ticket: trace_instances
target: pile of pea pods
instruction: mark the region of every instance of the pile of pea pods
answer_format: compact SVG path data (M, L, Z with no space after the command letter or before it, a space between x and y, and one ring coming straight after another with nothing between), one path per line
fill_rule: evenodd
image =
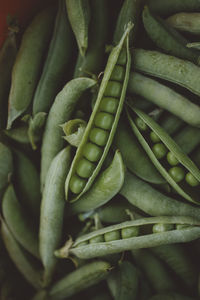
M200 0L194 0L57 0L53 0L49 6L38 12L26 29L22 29L15 19L9 19L8 33L0 52L0 226L0 300L57 300L61 299L122 300L200 300L200 77Z

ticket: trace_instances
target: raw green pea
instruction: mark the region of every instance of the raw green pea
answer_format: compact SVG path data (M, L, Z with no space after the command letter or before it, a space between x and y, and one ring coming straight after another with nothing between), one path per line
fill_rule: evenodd
M168 150L167 150L166 146L162 143L158 143L154 145L153 144L152 150L157 159L161 159L166 155Z
M105 130L99 128L95 128L95 126L91 131L89 137L90 141L91 141L96 144L100 146L105 146L105 145L107 141L109 136L109 132Z
M84 158L82 158L78 163L76 169L77 174L81 177L84 178L89 178L94 170L95 168L95 164L94 164L88 160Z
M182 181L183 180L185 176L185 172L182 167L178 167L176 166L174 167L173 167L168 171L170 176L172 177L174 181L178 183Z
M82 191L86 184L86 179L80 178L79 176L75 175L73 175L70 180L69 187L70 185L70 189L74 194L78 194Z
M98 236L95 237L90 239L89 242L89 243L93 244L91 243L95 243L104 242L104 236L102 235Z
M142 131L147 131L148 128L147 124L140 118L138 116L135 120L135 122L138 128Z
M116 65L113 70L111 75L110 80L122 82L124 78L125 74L125 70L123 66L117 65Z
M167 231L172 230L174 229L174 225L172 224L167 224L157 223L159 224L154 224L152 228L152 232L155 233L159 233Z
M152 142L156 143L160 142L160 139L157 134L153 131L151 131L150 136Z
M98 146L94 144L89 142L89 143L86 144L84 150L83 149L83 154L89 161L94 162L98 161L100 158L102 154L103 150L103 149Z
M191 186L194 187L198 186L200 184L198 180L189 172L188 172L185 177L186 182Z
M121 230L121 235L122 239L124 239L134 237L139 235L139 227L137 226L132 226L134 227L124 228Z
M94 123L97 127L107 130L110 130L113 124L114 120L114 116L111 114L103 112L100 112L96 115Z
M122 88L122 84L116 81L112 81L110 80L107 84L107 85L104 92L104 96L119 98L121 93Z
M168 152L167 155L167 160L170 165L175 166L179 163L179 162L172 152Z
M105 242L113 241L116 240L120 240L121 238L120 232L119 230L115 230L115 231L108 232L104 234L104 238Z
M119 100L115 98L108 97L104 97L101 102L100 106L100 110L111 114L115 114L117 110L119 104Z

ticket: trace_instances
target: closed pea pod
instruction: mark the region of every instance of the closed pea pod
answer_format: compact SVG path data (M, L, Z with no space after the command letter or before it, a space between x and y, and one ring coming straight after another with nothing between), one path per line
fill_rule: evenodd
M173 27L178 30L186 32L189 32L196 35L197 33L197 36L200 32L200 14L197 12L190 13L182 12L171 16L166 19L166 22Z

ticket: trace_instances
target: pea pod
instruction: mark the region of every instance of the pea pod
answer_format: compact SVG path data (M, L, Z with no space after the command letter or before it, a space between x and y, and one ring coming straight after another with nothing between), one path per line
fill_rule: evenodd
M123 105L129 75L130 65L130 59L128 45L128 36L133 26L132 24L129 24L120 42L112 51L109 57L108 61L101 84L93 111L88 122L83 138L77 150L71 166L71 168L66 179L65 188L66 200L72 202L78 200L82 194L88 190L98 173L111 145ZM91 160L84 159L83 151L86 146L91 141L95 148L98 144L98 152L103 150L102 155L95 161L95 165ZM74 189L74 187L77 182L79 183L79 189ZM70 198L69 191L74 192Z
M200 31L200 15L198 12L188 13L184 12L180 12L167 18L166 21L166 22L174 28L180 31L189 32L196 35L196 34L199 35Z
M17 142L21 144L25 144L28 145L30 141L29 142L28 131L28 126L23 124L24 125L22 125L18 127L12 128L8 130L4 130L4 134L10 138L8 139L10 139Z
M173 138L175 141L186 154L190 154L200 143L200 129L195 127L191 126L188 125L181 129Z
M9 182L9 178L12 174L13 172L13 158L11 150L6 146L2 143L0 143L0 197L1 199L4 190L8 184Z
M42 133L44 127L47 116L48 115L44 112L40 112L35 115L35 116L30 118L29 122L28 133L29 140L34 151L35 150L37 149L37 144L41 139L42 135L43 131Z
M59 257L68 257L69 255L73 255L82 259L87 259L125 251L135 249L153 247L166 244L186 242L199 238L200 232L199 221L195 221L193 218L185 217L164 217L156 217L142 218L137 220L124 222L116 225L109 226L99 230L94 231L88 234L83 235L76 239L74 243L70 240L60 249L55 251L55 255ZM145 233L145 228L149 228L150 231L146 232L151 232L150 228L152 229L156 224L161 224L166 227L166 231L154 233ZM186 224L190 226L180 229L174 229L176 224Z
M74 120L70 120L62 125L61 125L65 135L63 138L71 145L76 147L80 144L82 137L83 137L86 126L86 121L81 119L72 119Z
M165 151L169 150L181 165L189 172L200 182L200 171L194 163L190 159L181 149L174 141L156 122L143 112L137 109L132 107L132 109L147 127L154 131L155 133L160 139L163 143ZM168 172L165 166L159 160L158 156L152 150L146 135L145 137L135 124L128 112L128 116L130 124L139 141L142 145L150 158L158 170L162 175L175 190L183 197L187 200L195 203L199 204L198 200L191 196L187 191L184 186L182 186L176 182L172 174L173 173Z
M116 151L113 159L110 165L99 175L89 191L82 195L77 202L71 204L71 209L73 213L78 213L95 209L100 206L108 202L113 197L118 193L122 186L124 181L124 166L122 158L120 152Z

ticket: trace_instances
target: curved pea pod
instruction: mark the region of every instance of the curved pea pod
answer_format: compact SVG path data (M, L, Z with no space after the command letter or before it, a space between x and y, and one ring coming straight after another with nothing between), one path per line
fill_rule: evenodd
M57 155L59 151L63 149L65 143L62 137L62 129L60 125L70 120L70 117L84 92L92 87L96 84L96 81L88 78L78 78L68 82L57 96L51 108L47 119L43 136L42 146L41 153L41 188L43 188L45 182L45 178L50 164L53 158Z
M38 290L41 289L42 285L42 277L41 270L37 268L36 267L33 260L32 259L20 246L15 239L3 219L1 219L1 232L3 240L3 241L8 252L10 257L18 269L24 277L34 288Z
M49 170L47 174L45 187L43 193L41 205L40 223L39 234L39 249L41 258L44 268L44 281L45 285L49 284L51 280L56 267L57 259L54 255L55 249L59 246L61 242L63 221L64 216L65 200L64 189L65 175L68 170L70 166L71 160L71 149L69 145L68 147L59 152L50 165Z
M35 115L35 116L30 118L29 122L28 133L28 137L34 151L35 150L37 149L37 144L41 139L43 131L43 130L47 116L48 115L44 112L40 112Z
M166 19L166 22L174 28L180 31L189 32L196 35L196 34L199 35L200 33L200 14L197 12L190 13L182 12L181 12L174 15L172 15Z
M100 206L106 203L114 197L118 193L122 186L124 181L124 171L125 173L122 157L119 151L116 151L113 159L111 163L96 179L96 180L89 190L79 198L79 200L71 204L71 209L73 213L78 213L95 209Z
M125 164L128 169L144 180L152 183L159 184L164 183L165 181L156 169L148 157L135 136L131 131L124 123L123 119L121 119L118 125L116 133L113 142L114 147L119 149L122 155Z
M4 194L2 204L2 210L3 216L7 225L15 238L27 251L39 259L38 240L36 231L33 227L29 219L23 210L16 196L13 186L10 184Z
M67 16L65 4L65 0L60 0L59 2L58 9L53 32L49 48L40 79L37 86L33 99L33 116L40 112L48 112L57 94L62 87L65 81L66 75L69 71L69 64L72 51L72 34Z
M136 94L143 97L147 100L170 112L189 124L193 126L200 127L200 107L192 102L184 96L178 93L171 88L164 85L157 81L153 79L136 72L132 72L130 73L128 89L127 90L131 95ZM134 101L131 101L133 104L134 106Z
M84 56L87 50L88 44L88 33L90 21L90 16L91 14L90 9L90 5L89 0L76 0L75 2L72 0L65 0L66 2L67 12L68 16L71 26L76 38L79 49L81 55Z
M133 264L128 261L124 261L120 263L119 263L118 267L115 270L111 271L111 272L107 280L108 285L114 299L117 300L122 300L124 299L129 300L133 300L137 299L139 287L139 273L137 269Z
M44 55L46 51L52 31L53 24L54 20L54 15L55 7L51 6L41 12L34 18L32 22L26 30L23 36L20 48L17 54L16 60L13 69L12 73L12 77L11 88L9 96L9 107L8 114L7 129L10 129L14 120L27 110L27 109L31 103L33 97L34 91L36 87L40 73Z
M98 283L105 279L109 274L110 269L111 271L111 266L108 262L102 261L93 261L95 262L90 262L70 273L52 285L49 292L49 296L51 300L58 300L65 299L81 291Z
M136 249L153 247L166 244L179 243L191 241L200 238L200 232L199 221L194 220L194 218L186 217L168 217L165 216L161 217L155 217L141 218L137 220L124 222L116 225L109 226L99 230L94 231L88 234L83 235L75 240L74 243L69 239L61 249L55 251L55 255L62 258L73 255L82 259L89 259L115 253ZM170 228L163 232L145 234L146 229L156 224L162 224L165 226ZM189 226L181 229L171 229L175 228L175 224L183 224Z
M128 23L126 30L119 43L112 51L109 57L100 87L95 105L89 120L83 137L74 157L70 170L66 179L65 188L66 200L72 202L78 200L90 187L99 172L101 167L111 145L118 122L123 106L130 69L130 58L128 46L128 37L133 25ZM76 177L80 176L80 172L76 171L84 161L83 154L84 149L90 141L94 144L98 145L103 151L102 155L93 163L89 160L84 162L91 167L87 175L83 169L83 175L88 178L81 179L83 185L70 196L71 185L72 187L72 181ZM106 100L111 98L111 104L114 102L114 106L112 105L112 114L106 105L110 102ZM99 142L99 135L103 136L103 141Z
M143 112L135 108L131 107L132 111L134 111L137 116L146 124L147 128L150 128L159 138L166 148L166 154L169 150L180 164L182 166L196 178L196 180L200 182L200 171L197 167L191 160L174 141L155 121ZM189 201L194 203L199 204L198 198L196 199L195 195L190 195L191 191L188 192L185 186L177 183L167 170L168 166L165 167L163 162L160 162L154 153L151 148L150 143L145 135L138 129L129 113L127 112L128 118L131 126L133 130L139 141L154 164L160 173L175 190L179 194L184 198Z
M65 136L62 137L72 146L78 147L83 137L86 126L86 121L81 119L74 119L67 122L62 125L61 126L64 132Z
M4 190L8 184L9 182L9 178L12 174L13 172L13 158L11 150L6 146L2 143L0 143L0 197L1 199Z
M7 111L9 90L10 87L11 77L12 68L14 63L17 52L16 38L16 34L12 30L10 31L9 31L8 35L0 51L0 72L1 76L0 85L0 128L5 128L6 126Z

